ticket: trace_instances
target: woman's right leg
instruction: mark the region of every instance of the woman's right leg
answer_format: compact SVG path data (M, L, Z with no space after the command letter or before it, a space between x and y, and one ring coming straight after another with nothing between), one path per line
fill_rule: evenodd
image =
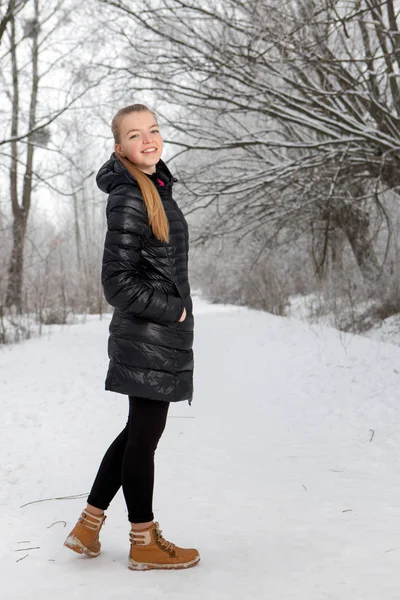
M101 545L99 538L100 530L106 518L104 512L122 484L124 494L128 509L129 520L137 530L153 524L152 502L154 478L154 453L165 426L169 403L137 397L129 396L130 409L127 425L111 445L104 456L87 500L88 504L75 526L63 544L76 552L96 557L100 553Z
M107 509L110 503L120 488L122 480L121 476L123 459L128 438L129 426L129 418L125 427L109 447L102 460L87 500L88 505L87 508L92 514L100 514Z
M100 514L106 510L122 484L123 491L128 510L128 517L131 523L147 525L154 519L152 508L154 481L154 455L160 438L165 428L169 406L169 402L160 401L133 396L129 396L129 414L127 423L124 429L113 442L104 455L87 501L87 510L93 514Z
M64 543L66 547L78 553L94 557L100 553L101 545L99 538L99 534L106 518L104 512L117 492L121 485L121 474L122 462L128 435L128 427L127 425L114 441L108 449L103 458L87 501L88 503L86 509L82 511L77 523L68 536Z
M152 507L154 479L154 455L160 438L164 430L170 402L165 402L129 396L130 408L127 426L116 439L105 454L88 499L94 508L99 507L106 508L122 483L123 491L128 509L128 518L131 523L130 540L129 568L135 570L185 568L193 566L201 560L197 550L181 548L164 539L158 523L153 522L154 517ZM85 511L63 545L79 553L97 557L100 552L99 530L106 519L106 515L96 516L87 515Z

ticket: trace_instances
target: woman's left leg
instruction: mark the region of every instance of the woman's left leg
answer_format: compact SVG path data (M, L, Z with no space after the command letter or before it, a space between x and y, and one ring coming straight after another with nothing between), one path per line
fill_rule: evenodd
M169 406L169 402L155 400L134 396L129 396L129 415L127 423L124 429L117 437L106 452L102 460L87 500L89 510L93 513L101 514L107 508L122 485L123 491L127 505L130 521L137 523L146 522L153 519L152 504L154 481L154 456L158 443L165 428ZM97 511L92 508L102 509Z
M82 513L77 523L63 544L76 552L96 557L100 552L99 532L106 518L104 512L122 484L124 494L128 509L129 520L138 527L146 525L153 520L152 503L154 479L154 454L159 440L164 430L169 406L169 402L157 401L139 397L129 396L130 409L127 425L110 446L104 456L87 500L88 506Z
M154 458L156 449L165 427L170 403L165 401L153 400L135 396L129 396L130 408L128 424L129 433L122 464L122 487L128 511L128 518L131 523L138 524L151 522L154 518L152 503L153 499L154 477Z

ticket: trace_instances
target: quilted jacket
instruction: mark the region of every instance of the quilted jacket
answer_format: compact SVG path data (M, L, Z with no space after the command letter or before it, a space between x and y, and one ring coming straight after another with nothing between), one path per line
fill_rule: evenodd
M108 350L109 364L105 382L105 389L127 395L133 395L170 402L187 401L191 404L193 393L193 350L194 326L193 307L188 276L189 233L185 217L172 196L173 183L178 181L171 173L166 164L160 159L156 166L156 172L150 176L158 190L169 222L170 232L170 243L161 242L155 237L150 228L146 209L140 189L135 179L113 153L110 158L100 169L96 178L98 187L109 195L106 209L107 225L102 263L101 280L106 300L114 309L109 328ZM187 312L186 320L179 322L184 306Z

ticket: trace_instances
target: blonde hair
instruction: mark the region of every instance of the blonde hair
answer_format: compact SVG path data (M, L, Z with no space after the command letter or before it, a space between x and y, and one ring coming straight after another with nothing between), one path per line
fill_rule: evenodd
M122 156L116 150L116 156L136 180L141 191L148 216L150 228L157 239L163 242L169 242L169 223L159 194L153 182L146 174L127 158ZM144 104L133 104L120 109L112 119L111 128L116 145L120 143L120 123L123 117L134 112L150 112L158 123L157 115Z

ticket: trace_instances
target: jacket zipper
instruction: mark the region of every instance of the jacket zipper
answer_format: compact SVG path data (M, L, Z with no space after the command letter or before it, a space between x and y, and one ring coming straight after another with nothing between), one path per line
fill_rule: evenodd
M180 298L181 298L183 305L186 311L186 308L184 300L177 284L173 278L168 277L163 274L163 276L167 279L172 282L178 292ZM176 351L174 348L174 352L175 360L176 361ZM170 257L167 248L166 252L167 250L168 260ZM176 324L177 328L179 324L179 320ZM176 385L175 383L175 394L176 392ZM175 372L176 370L176 362L175 363ZM190 399L189 405L191 405L191 401ZM176 372L175 374L175 379L176 377Z

